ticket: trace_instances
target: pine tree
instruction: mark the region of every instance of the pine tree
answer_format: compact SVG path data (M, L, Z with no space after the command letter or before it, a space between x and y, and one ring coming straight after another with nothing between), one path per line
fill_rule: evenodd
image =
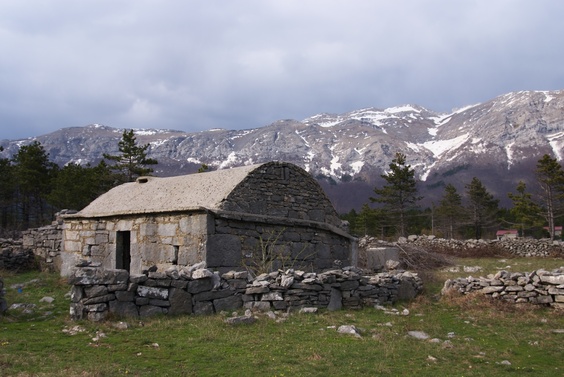
M50 190L50 181L55 164L49 161L49 157L43 147L39 142L36 141L29 145L21 146L17 154L13 157L12 162L14 165L14 178L15 178L18 212L21 216L23 229L26 229L32 226L42 225L47 217L46 198Z
M89 165L85 166L71 163L66 165L62 168L57 170L52 183L52 190L48 197L49 203L59 209L74 209L79 210L83 208L100 195L110 189L111 173L107 165L103 161L94 168Z
M536 175L540 188L540 195L542 203L544 207L544 212L543 216L548 224L548 230L551 238L554 239L555 235L555 218L560 214L564 192L564 173L561 166L555 158L552 158L546 154L537 163Z
M466 185L469 202L468 210L473 224L475 238L479 240L482 236L483 228L495 222L497 218L499 200L494 198L492 194L490 194L482 183L478 178L474 177L470 184Z
M541 208L533 201L531 193L526 192L526 183L520 180L516 188L517 194L512 193L508 193L508 197L512 200L513 206L509 211L518 222L521 230L521 235L524 237L526 229L537 224L540 218Z
M402 236L406 236L408 227L408 213L416 207L416 203L422 198L418 196L417 183L415 176L415 172L410 165L406 165L406 156L401 153L396 153L395 157L389 165L390 173L380 175L388 183L381 188L375 188L374 192L378 197L370 197L370 202L382 203L387 212L396 226L398 233Z
M1 158L0 163L0 226L2 230L6 230L14 219L15 213L15 186L14 169L9 158ZM0 145L0 151L4 150Z
M446 230L446 238L454 238L454 231L459 223L462 221L461 217L464 212L462 205L462 198L460 194L458 194L456 187L449 183L445 187L444 194L436 210L437 214Z
M105 154L103 155L105 159L115 162L115 165L109 167L118 174L118 181L130 182L134 181L137 177L150 174L154 170L145 166L150 165L154 165L159 163L155 160L147 157L147 149L149 148L149 144L142 146L138 146L133 130L125 130L118 144L120 155L113 155Z

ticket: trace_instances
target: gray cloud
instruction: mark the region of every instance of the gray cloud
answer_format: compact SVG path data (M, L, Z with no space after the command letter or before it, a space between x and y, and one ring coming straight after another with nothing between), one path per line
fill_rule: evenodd
M5 0L0 5L0 139L29 137L53 131L59 128L99 123L115 127L140 128L169 128L191 131L220 127L229 129L258 127L283 118L299 119L322 112L343 112L370 106L383 108L408 103L420 104L432 110L442 111L487 100L510 91L564 89L564 68L559 38L564 34L564 25L559 18L564 12L564 3L547 0L481 0L462 2L431 0L380 1L370 0L297 0L149 1L76 1L72 0L34 1Z

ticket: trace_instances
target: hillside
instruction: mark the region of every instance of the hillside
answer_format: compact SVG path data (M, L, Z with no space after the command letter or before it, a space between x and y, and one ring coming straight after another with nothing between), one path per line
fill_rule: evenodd
M159 161L157 174L165 176L192 173L204 163L214 169L219 169L274 160L282 160L294 163L304 168L319 180L339 211L343 212L360 206L367 201L373 187L379 183L379 177L388 167L396 152L404 153L421 181L420 189L428 205L442 196L442 187L447 183L453 183L460 191L475 176L481 179L491 192L505 204L507 191L512 191L519 180L532 181L536 162L546 153L561 158L564 144L564 91L524 91L505 94L483 103L472 105L443 114L415 105L405 105L386 109L368 108L341 114L317 114L302 120L280 120L264 127L241 130L229 130L217 129L195 133L170 130L135 130L139 143L150 143L150 156ZM61 165L71 162L84 164L98 162L104 153L115 153L123 130L100 125L89 125L84 127L65 128L49 134L23 140L1 140L0 144L4 147L3 157L11 157L21 145L37 140L44 146L53 161Z

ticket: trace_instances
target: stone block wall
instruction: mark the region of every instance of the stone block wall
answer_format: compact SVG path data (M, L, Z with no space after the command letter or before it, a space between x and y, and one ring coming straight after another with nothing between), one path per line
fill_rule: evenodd
M64 232L64 267L61 271L61 276L69 276L77 263L82 260L107 268L121 267L116 264L116 231L130 231L131 272L138 273L153 266L163 270L173 265L187 266L204 261L211 268L224 272L252 265L253 260L262 257L259 253L268 252L288 263L276 263L268 270L293 267L318 271L332 267L336 259L340 266L354 264L352 250L355 240L343 231L330 225L294 219L286 219L227 212L213 213L208 211L199 213L158 215L135 217L122 217L98 219L67 219Z
M265 270L272 270L293 268L314 271L321 271L333 267L336 262L340 266L346 266L354 263L351 244L356 242L349 237L309 224L303 224L298 221L286 220L284 225L272 222L247 219L245 221L227 216L222 216L215 219L215 234L209 236L210 244L208 250L207 265L222 272L247 266L252 269L261 269L257 264L271 264Z
M65 257L69 259L64 264L61 275L68 276L72 273L75 264L81 260L95 263L107 268L116 268L116 231L130 231L131 272L138 273L154 265L162 269L174 264L187 265L205 261L210 215L206 213L193 213L184 215L168 214L148 216L107 218L101 219L67 219L64 234L64 243Z
M241 184L228 198L226 202L222 204L222 210L242 213L259 214L277 217L292 218L327 223L339 227L343 224L330 201L322 189L309 173L302 169L290 164L281 162L273 162L264 165L252 172L248 176Z
M62 215L77 212L69 210L64 210L55 214L55 219L51 225L27 230L22 233L23 248L33 250L33 254L37 256L43 270L60 271L62 260L62 245L63 226Z
M547 304L556 308L564 309L564 268L560 268L552 271L538 270L531 272L517 273L512 273L505 271L500 271L494 275L476 278L473 277L450 279L445 282L442 292L444 294L453 290L462 294L468 294L474 292L481 293L493 298L500 299L514 303Z
M414 298L422 289L422 281L416 274L408 272L369 274L354 268L335 269L320 273L308 273L298 270L277 271L251 279L247 271L232 271L222 274L195 265L190 267L170 268L165 272L152 271L141 275L130 275L124 270L110 270L91 267L79 268L69 280L72 285L70 314L73 319L104 320L110 315L114 315L139 318L159 314L177 315L182 314L204 315L245 308L255 310L290 310L306 307L315 307L333 310L395 303L397 300Z

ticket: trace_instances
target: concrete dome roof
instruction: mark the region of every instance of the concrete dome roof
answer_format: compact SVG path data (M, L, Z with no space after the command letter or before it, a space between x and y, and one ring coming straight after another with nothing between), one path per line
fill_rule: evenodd
M204 209L213 210L220 209L221 204L234 189L247 177L249 173L266 164L253 165L202 173L171 177L139 177L135 182L125 183L110 190L96 199L81 211L68 217L104 217L120 215L158 213Z

